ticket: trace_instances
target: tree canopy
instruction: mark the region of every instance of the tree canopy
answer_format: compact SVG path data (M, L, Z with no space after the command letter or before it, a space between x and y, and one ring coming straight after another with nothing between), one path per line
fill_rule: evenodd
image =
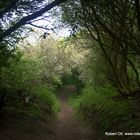
M51 0L1 0L0 3L0 117L6 115L6 113L12 114L18 114L33 117L55 116L59 109L59 105L55 96L60 96L60 91L64 89L63 94L68 94L71 90L73 93L69 101L78 115L85 121L85 120L104 135L105 131L119 130L139 132L140 128L140 109L138 108L140 104L140 0ZM51 26L43 21L56 19ZM62 37L56 33L58 29L63 33ZM70 32L70 36L65 36L66 29ZM67 104L64 98L64 104L62 101L62 106ZM134 135L129 139L137 139ZM60 28L66 28L64 33ZM69 86L68 93L64 92ZM106 139L103 135L100 139ZM42 26L38 24L41 22ZM120 137L115 138L120 139Z
M8 36L15 31L20 27L24 25L38 17L43 15L46 12L58 5L66 1L67 0L62 0L48 1L38 0L32 1L28 0L28 1L17 0L14 0L10 1L6 1L8 2L2 1L1 0L0 15L1 19L0 24L1 25L0 28L1 32L0 37L0 42L3 41L4 38ZM4 25L6 22L7 26Z

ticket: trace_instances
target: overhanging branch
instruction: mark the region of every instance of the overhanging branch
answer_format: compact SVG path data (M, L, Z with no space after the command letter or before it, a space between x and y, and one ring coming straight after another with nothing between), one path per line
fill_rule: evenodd
M51 3L45 6L45 7L38 11L32 14L25 17L24 17L11 27L5 31L0 34L0 42L3 41L4 38L8 36L13 32L15 31L20 27L26 24L27 22L32 20L42 15L46 12L58 5L66 1L67 0L56 0Z

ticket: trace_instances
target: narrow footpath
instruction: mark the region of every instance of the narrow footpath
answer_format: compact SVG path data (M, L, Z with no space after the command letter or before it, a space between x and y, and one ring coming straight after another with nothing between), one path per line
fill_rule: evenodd
M91 134L92 134L91 130L87 127L84 127L84 125L76 117L71 107L68 103L68 99L71 94L75 91L75 87L74 85L70 85L63 89L62 89L59 95L59 97L61 105L61 110L59 114L57 122L55 124L55 135L53 140L91 140L92 136Z

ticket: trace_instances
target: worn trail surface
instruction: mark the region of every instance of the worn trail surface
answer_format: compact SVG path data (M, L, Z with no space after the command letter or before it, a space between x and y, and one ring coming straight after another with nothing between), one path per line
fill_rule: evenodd
M73 85L69 85L71 86L68 86L60 92L60 96L59 96L61 104L61 110L57 121L55 125L56 128L54 129L55 131L55 135L53 140L91 140L91 130L87 127L83 127L82 122L81 122L76 118L74 113L68 103L68 98L75 90L75 86Z
M84 126L83 126L82 122L81 122L76 118L74 113L68 103L68 97L75 91L75 87L74 85L70 85L60 91L58 98L60 99L61 106L61 110L58 117L56 121L50 124L50 123L45 122L38 120L39 121L27 120L15 120L15 119L8 121L1 126L3 127L0 127L0 140L93 140L91 134L93 134L91 130L88 127ZM3 122L0 122L0 124L3 124Z

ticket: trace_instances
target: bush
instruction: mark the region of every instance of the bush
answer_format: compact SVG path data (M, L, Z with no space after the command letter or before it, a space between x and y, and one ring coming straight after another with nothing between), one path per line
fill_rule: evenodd
M21 115L22 116L26 116L34 118L41 118L45 120L46 120L51 117L55 117L57 113L59 110L59 104L54 93L50 90L48 89L47 85L43 84L44 85L39 85L35 87L33 87L30 90L21 92L19 96L18 93L14 93L14 94L7 97L6 105L3 109L2 112L3 114L7 114L17 116ZM29 100L26 100L27 99Z
M109 132L136 132L140 130L140 126L139 122L140 120L138 117L140 114L135 114L135 112L138 112L138 108L136 108L137 105L138 104L130 99L124 100L113 100L113 98L117 96L117 92L110 86L105 86L107 87L99 87L96 91L91 87L87 87L82 91L82 95L78 96L77 98L72 100L72 104L74 108L77 113L81 118L86 120L89 123L96 128L102 133L99 133L103 136L106 131Z
M38 104L42 105L41 104L43 105L46 104L46 109L47 109L47 105L50 110L50 114L56 115L59 110L59 103L57 99L55 94L50 90L48 89L47 85L43 84L37 87L34 87L32 90L37 99L38 103ZM44 107L45 107L41 106L45 109Z

